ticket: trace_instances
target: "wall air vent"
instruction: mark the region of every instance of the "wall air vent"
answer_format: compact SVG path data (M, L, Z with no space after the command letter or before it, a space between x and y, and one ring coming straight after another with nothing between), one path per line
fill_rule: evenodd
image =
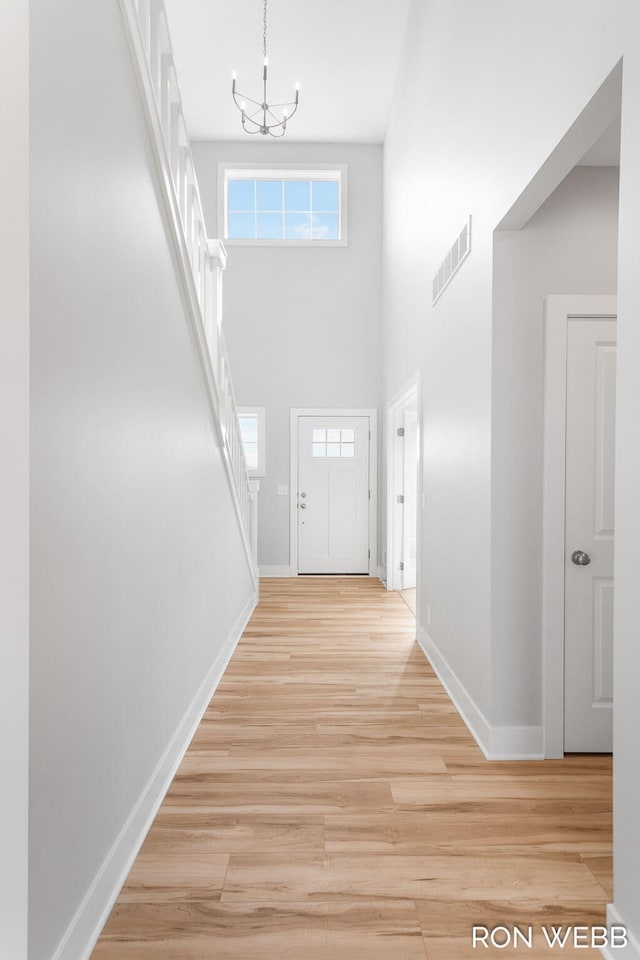
M470 252L471 246L471 231L472 219L471 214L459 235L433 278L432 305L436 303Z

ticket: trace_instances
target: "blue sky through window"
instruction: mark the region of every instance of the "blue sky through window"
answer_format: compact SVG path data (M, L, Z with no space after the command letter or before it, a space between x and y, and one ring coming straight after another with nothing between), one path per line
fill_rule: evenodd
M227 239L290 240L336 240L340 238L339 227L340 185L338 180L229 179L227 183Z
M288 211L306 211L311 209L310 199L311 185L309 181L285 181L284 209Z
M282 215L279 213L271 213L257 212L257 239L282 239Z
M315 211L330 211L338 213L338 183L334 181L312 181L312 209Z
M255 181L249 180L234 180L228 182L228 202L229 210L238 211L252 211L255 207Z
M262 211L278 211L282 209L282 203L283 181L256 181L256 192L257 210Z

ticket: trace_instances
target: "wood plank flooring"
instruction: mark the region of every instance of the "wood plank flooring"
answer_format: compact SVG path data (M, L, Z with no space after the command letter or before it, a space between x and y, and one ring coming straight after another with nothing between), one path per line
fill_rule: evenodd
M400 595L413 614L416 615L416 594L417 592L415 587L399 591Z
M596 950L548 949L540 925L601 924L611 892L611 761L608 757L572 756L560 761L491 764L484 759L414 640L415 622L403 599L371 579L323 578L261 581L261 601L208 709L94 951L93 960L383 960L461 960L481 956L505 957L600 956ZM473 924L533 927L533 949L472 949L471 930Z

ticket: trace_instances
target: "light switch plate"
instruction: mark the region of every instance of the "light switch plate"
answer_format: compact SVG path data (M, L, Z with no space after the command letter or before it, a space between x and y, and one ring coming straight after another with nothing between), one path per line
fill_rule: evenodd
M287 496L288 494L288 486L286 485L278 485L277 490L277 494L280 496Z

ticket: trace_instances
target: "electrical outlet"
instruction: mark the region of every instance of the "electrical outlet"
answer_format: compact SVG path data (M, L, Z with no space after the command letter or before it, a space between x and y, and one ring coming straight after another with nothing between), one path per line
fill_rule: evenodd
M426 620L428 625L432 624L431 623L431 609L430 605L426 605Z

